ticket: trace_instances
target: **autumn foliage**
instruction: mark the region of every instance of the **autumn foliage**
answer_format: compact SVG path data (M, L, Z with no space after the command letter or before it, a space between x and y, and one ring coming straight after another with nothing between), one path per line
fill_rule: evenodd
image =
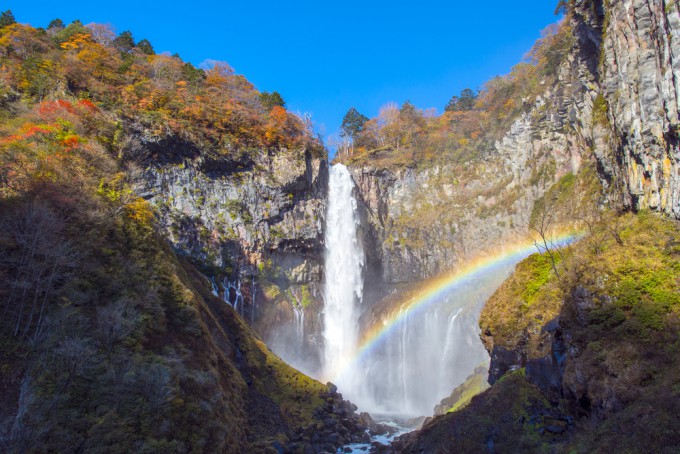
M477 94L469 90L464 90L460 97L456 96L449 102L443 114L437 116L434 109L420 110L407 101L400 105L389 103L381 108L378 116L367 121L351 142L340 143L337 159L342 161L365 162L385 166L427 166L437 162L458 163L467 163L484 158L494 147L495 141L501 138L518 115L529 111L537 97L556 81L558 69L572 46L572 34L567 21L548 27L527 56L525 61L515 66L509 74L490 79Z
M29 105L48 101L65 103L64 99L77 100L74 105L86 101L94 108L101 107L120 116L121 120L140 123L152 134L159 136L174 135L187 138L220 153L228 153L236 149L272 147L286 148L311 147L320 150L321 146L306 123L281 107L272 110L261 102L260 94L253 85L224 62L213 62L204 69L198 69L178 57L165 54L157 55L147 49L134 47L129 34L113 39L116 35L105 25L91 24L85 27L76 22L60 30L43 30L20 24L12 24L0 30L0 107L7 107L13 102L20 101ZM61 106L61 110L70 115L69 107Z

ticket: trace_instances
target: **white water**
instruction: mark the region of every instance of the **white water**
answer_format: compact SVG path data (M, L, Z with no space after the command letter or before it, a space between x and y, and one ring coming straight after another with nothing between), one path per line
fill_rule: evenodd
M211 277L212 294L216 297L220 296L219 295L219 288L216 283L214 277Z
M241 280L239 279L235 282L231 282L225 277L223 281L224 293L224 301L231 306L242 316L244 312L244 299L241 290ZM232 295L233 291L233 304L231 301Z
M359 406L360 410L385 417L431 415L434 407L470 374L475 367L489 359L479 339L478 316L484 302L506 277L512 266L492 270L488 273L446 295L423 311L400 313L400 321L382 343L371 349L369 354L357 358L357 345L360 337L358 321L363 310L362 306L364 254L358 232L360 224L356 201L353 195L354 184L347 168L342 165L335 165L330 170L328 207L325 238L326 258L326 277L324 291L324 347L322 357L322 378L333 381L344 396Z
M338 388L363 410L375 415L402 417L428 416L432 414L434 406L443 398L448 396L455 387L463 382L476 366L488 361L488 356L479 339L478 317L483 304L509 273L511 266L496 269L442 297L424 310L400 314L400 320L381 342L370 349L370 353L351 363L347 369L355 377L353 383L358 387L350 392L340 387Z
M356 231L359 225L359 218L356 201L352 193L354 184L350 174L345 166L338 164L330 168L328 207L325 240L326 255L325 259L324 316L324 327L323 376L330 379L351 360L356 350L358 339L358 322L363 291L363 282L364 252ZM357 386L354 374L344 374L335 384L350 397Z
M305 336L304 329L304 323L305 316L304 309L301 305L293 304L295 326L296 338L300 345L296 346L299 351L303 351L304 347Z

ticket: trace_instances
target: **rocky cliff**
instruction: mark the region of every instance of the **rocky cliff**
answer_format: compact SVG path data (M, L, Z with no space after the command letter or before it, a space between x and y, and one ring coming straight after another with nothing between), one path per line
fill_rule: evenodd
M674 368L678 335L677 312L676 248L677 223L654 216L654 211L677 219L678 100L677 75L678 36L680 16L676 2L634 1L579 1L566 3L567 17L575 37L567 62L562 63L559 84L546 90L559 95L546 105L544 118L563 118L562 145L547 152L559 153L572 146L582 158L593 159L604 191L597 205L642 212L622 217L597 211L586 222L588 237L559 257L557 267L548 256L534 256L521 263L514 274L488 302L481 316L482 339L491 357L489 376L490 390L474 398L470 407L430 421L421 433L405 437L394 446L396 452L434 452L440 448L494 452L520 446L530 451L579 452L626 450L632 452L675 451L680 444L670 416L678 412ZM520 119L512 128L531 137L546 131L531 119L523 125ZM517 152L513 171L531 162L531 157ZM573 206L565 208L558 199L553 207L565 213L574 213ZM515 143L528 149L520 132ZM572 197L580 199L584 192L574 192ZM499 148L514 141L504 139Z
M584 146L592 147L596 158L601 182L610 189L607 194L614 208L622 206L637 210L654 210L677 218L677 174L676 161L679 155L677 133L679 117L676 77L678 64L676 60L680 17L676 3L632 1L609 2L605 3L581 1L570 6L569 19L576 34L576 40L570 61L573 73L578 74L583 87L581 91L593 105L576 105L573 136ZM531 367L524 361L513 359L517 352L505 351L501 345L513 335L512 345L525 344L531 335L509 330L499 337L503 340L499 346L493 342L493 336L482 336L493 355L490 381L495 381L514 366L527 365L529 376ZM548 317L543 319L542 333L550 333L551 342L541 343L542 348L564 349L562 332L556 322ZM592 305L592 294L583 287L576 287L568 298L580 312ZM610 231L623 244L621 237L616 233L621 221L614 218L605 218L600 221L609 225ZM589 118L592 128L583 128ZM487 317L493 309L486 308ZM559 307L559 302L553 301L554 307ZM533 278L520 277L519 281ZM589 241L598 240L591 235Z
M285 110L281 97L260 92L223 62L202 71L170 54L155 55L132 46L130 31L113 40L96 33L109 27L53 21L48 31L16 23L8 10L0 25L1 84L0 119L0 383L0 452L333 452L348 442L366 441L370 417L355 415L355 408L332 387L308 378L272 352L246 321L260 327L293 326L303 308L318 304L326 176L325 151L305 120Z
M142 167L134 172L137 192L159 209L161 227L175 249L198 264L213 285L213 292L231 305L264 336L266 341L287 359L307 358L309 362L296 365L311 370L316 364L319 324L318 316L300 320L298 315L305 310L316 313L320 311L320 284L323 274L323 234L328 174L325 152L322 148L251 150L235 157L211 156L209 150L201 150L195 144L170 137L160 141L148 141L143 134L134 131L131 147L139 148L137 155L145 156ZM299 339L300 323L305 323L309 338Z
M504 132L474 158L461 163L446 163L408 168L372 166L369 159L354 163L353 173L366 208L368 223L371 227L375 261L381 265L381 278L387 284L419 280L439 273L482 251L497 247L528 225L535 201L542 198L548 189L563 176L590 167L595 168L612 206L636 209L650 208L678 217L678 169L675 161L678 154L678 86L679 20L677 3L616 1L605 6L598 2L581 1L570 4L567 22L572 39L569 51L559 65L554 82L544 76L539 82L544 88L535 99L523 99L524 108ZM600 194L588 194L591 203Z
M677 1L628 1L612 1L605 4L604 14L592 14L600 8L591 2L578 2L575 9L586 23L593 23L595 15L602 30L601 38L595 35L593 43L599 43L600 56L597 90L605 102L598 106L611 134L611 149L595 147L604 168L611 172L614 179L623 183L626 205L634 209L648 208L666 213L676 218L680 218L680 202L678 157L679 153L680 60L680 16Z
M426 163L414 168L376 167L367 162L353 165L352 170L366 214L365 219L371 233L367 247L382 273L377 277L388 287L401 283L418 281L447 271L483 252L495 251L524 234L530 224L536 201L541 200L552 186L563 177L581 173L584 180L594 180L595 161L591 151L591 145L598 126L592 122L593 101L597 95L582 78L593 78L585 62L571 57L562 63L558 72L558 84L550 87L544 79L545 90L533 100L525 100L525 109L497 139L490 141L490 149L482 150L473 158L465 161L430 165ZM590 184L586 196L575 199L579 213L600 196L600 189Z

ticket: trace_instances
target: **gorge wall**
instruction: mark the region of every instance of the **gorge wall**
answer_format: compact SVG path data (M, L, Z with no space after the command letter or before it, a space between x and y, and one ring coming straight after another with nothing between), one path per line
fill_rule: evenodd
M199 153L194 144L170 138L161 143L145 142L143 134L138 134L138 146L151 158L157 150L163 149L163 159L154 158L135 173L137 192L158 208L162 228L175 249L200 264L205 275L212 280L213 291L231 305L264 336L269 345L273 345L277 352L303 370L312 370L318 366L321 325L318 316L303 317L303 311L320 313L323 257L323 238L328 178L328 166L323 149L272 150L243 153L240 158L212 158L204 151ZM295 362L293 358L305 358L306 362Z
M413 168L375 167L369 159L354 165L353 174L361 193L371 231L369 244L373 247L373 260L381 265L381 279L386 285L420 280L448 270L479 252L495 248L516 236L528 225L535 201L541 199L552 185L568 173L576 174L585 168L597 168L587 179L597 175L611 204L637 210L647 208L678 217L678 89L679 68L678 5L674 2L613 1L605 7L601 2L577 1L570 5L569 23L573 40L571 49L557 71L556 84L547 86L535 100L523 100L526 106L507 131L487 150L480 150L481 158L460 164L424 165ZM601 203L600 194L576 194L576 203ZM562 217L565 222L583 214L584 206L572 206Z
M678 34L680 30L680 19L676 3L630 1L610 2L605 5L583 1L572 4L570 18L577 37L572 65L578 74L587 74L582 85L586 100L592 100L592 105L576 111L574 138L594 152L599 176L612 207L657 211L678 219L677 185L679 148L677 136L678 120L677 74ZM527 365L527 353L520 353L530 335L522 339L518 333L512 333L512 340L503 335L501 344L516 346L515 350L495 346L493 333L485 333L483 338L492 356L491 382L497 380L507 371ZM553 325L546 324L541 332L548 335L541 345L563 348L562 333L557 322L552 321ZM593 296L584 288L579 286L568 299L582 311ZM554 370L555 380L560 381L563 370ZM582 128L589 121L591 128ZM546 389L551 383L543 383Z
M589 2L581 2L575 9L584 22L583 28L589 27L594 31L602 29L600 48L599 76L597 80L601 98L606 101L599 106L600 111L607 114L602 120L609 128L611 140L610 151L605 147L594 147L605 170L612 174L612 181L623 182L626 206L636 209L648 208L663 212L676 218L680 217L679 190L678 143L680 94L680 19L677 1L609 1L603 14L593 14L598 7Z
M426 163L412 168L376 167L365 161L351 167L364 205L369 233L367 245L381 272L376 278L388 288L429 278L450 270L481 253L495 251L524 237L536 204L562 177L580 174L583 181L570 189L589 189L587 196L573 199L572 213L565 213L560 221L587 209L586 205L599 196L598 188L583 188L597 178L592 148L593 138L605 134L593 119L593 104L598 92L590 89L596 75L589 59L598 57L594 51L581 50L577 43L573 52L559 67L556 85L550 86L543 80L544 92L534 100L523 100L524 110L498 138L489 137L489 149L481 149L473 159L461 162L430 165Z
M602 219L588 227L589 235L571 251L558 276L542 281L551 267L538 256L525 261L487 304L481 316L482 339L490 355L490 390L473 399L468 408L432 420L420 433L405 437L394 446L395 452L432 451L444 446L461 451L475 450L502 451L507 449L540 450L550 446L554 452L587 452L625 449L634 452L677 449L680 441L667 422L678 410L672 389L676 382L672 375L675 351L670 345L678 336L675 300L678 289L675 280L677 224L649 213L656 212L678 220L678 38L680 18L677 2L631 0L606 2L576 1L565 4L575 41L556 90L566 94L549 108L547 115L553 119L566 112L570 126L564 134L565 142L581 150L581 157L593 159L603 190L599 203L618 210L640 211L638 215ZM500 407L504 410L490 422L479 419ZM534 136L536 123L530 124Z

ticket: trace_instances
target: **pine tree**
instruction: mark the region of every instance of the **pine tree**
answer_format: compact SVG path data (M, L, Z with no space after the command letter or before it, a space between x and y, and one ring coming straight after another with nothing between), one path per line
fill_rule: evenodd
M15 23L16 23L16 21L13 14L10 10L6 10L0 14L0 29L4 28Z
M269 92L265 91L260 93L259 97L262 104L268 112L274 107L277 106L281 107L285 107L285 102L281 95L277 91Z
M119 36L114 39L112 43L114 47L116 47L119 51L124 52L129 52L135 45L134 39L132 33L129 31L124 31L119 34Z
M136 47L145 54L150 55L155 55L155 52L153 47L150 42L146 39L143 39L137 43Z
M47 28L47 30L51 30L56 29L60 30L66 27L64 23L61 19L57 18L50 22Z
M473 110L477 99L477 95L472 89L467 88L461 91L460 98L458 104L460 110L466 111Z
M357 111L355 107L351 107L345 115L342 122L341 127L341 136L345 138L349 138L354 139L359 133L363 131L365 123L370 119Z
M472 89L466 88L461 91L460 96L453 96L449 101L445 107L445 111L468 111L474 109L477 98L477 95Z

